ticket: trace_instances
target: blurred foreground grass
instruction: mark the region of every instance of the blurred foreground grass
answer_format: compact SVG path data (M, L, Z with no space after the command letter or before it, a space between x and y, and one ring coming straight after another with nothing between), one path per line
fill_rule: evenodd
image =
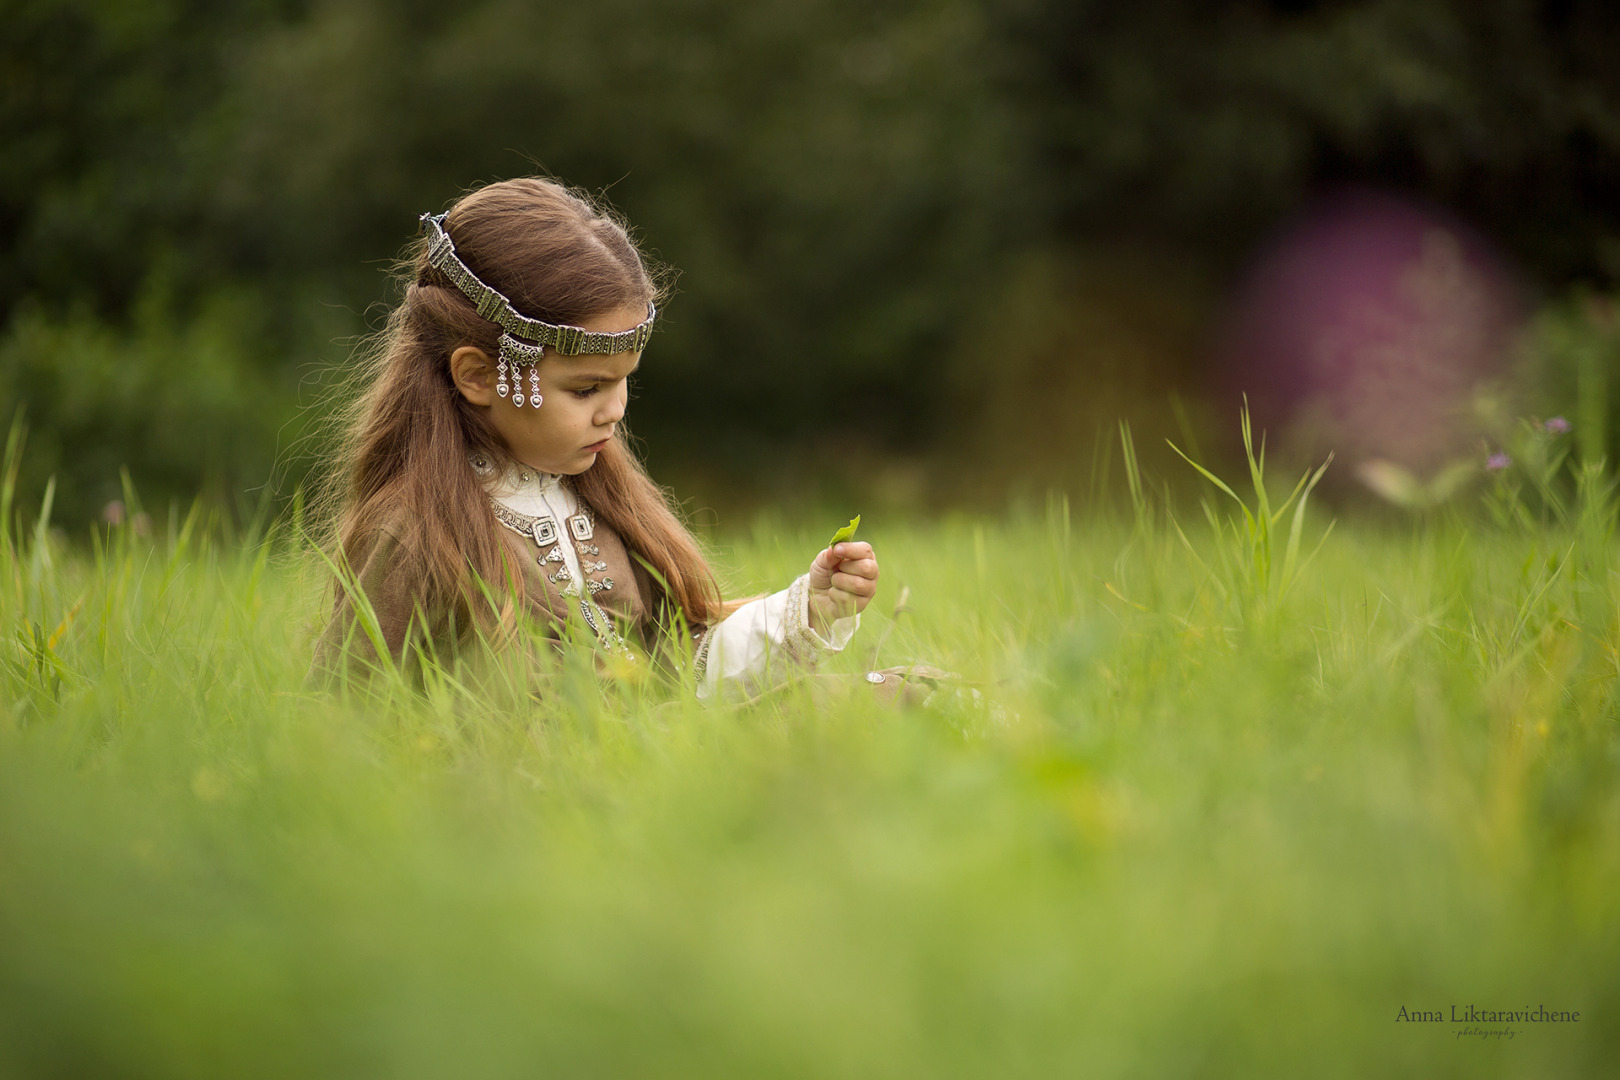
M1480 526L1438 514L1404 527L1341 523L1309 561L1327 522L1309 514L1288 567L1290 513L1247 535L1218 502L1173 519L1135 484L1136 513L1081 521L1062 500L997 519L867 523L884 560L884 589L837 671L923 660L964 673L991 701L889 712L861 695L828 709L789 692L743 709L701 708L651 684L604 688L564 657L544 698L391 688L334 698L303 687L324 573L289 540L228 534L199 514L142 539L130 525L102 531L92 552L9 530L0 582L7 636L0 679L0 1075L125 1076L512 1076L1595 1075L1620 1047L1620 741L1616 737L1617 604L1612 505L1596 494L1568 524ZM764 518L721 550L739 588L778 587L806 565L834 513L797 528ZM1397 1022L1399 1009L1579 1009L1579 1023L1515 1025L1512 1040L1462 1036L1463 1024Z

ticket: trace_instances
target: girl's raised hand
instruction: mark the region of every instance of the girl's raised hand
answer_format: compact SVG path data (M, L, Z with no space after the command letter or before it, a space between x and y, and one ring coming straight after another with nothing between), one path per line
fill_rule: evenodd
M819 634L825 634L837 619L857 614L867 606L876 591L879 569L875 554L870 544L863 541L843 541L821 551L812 563L809 574L809 602L811 627Z

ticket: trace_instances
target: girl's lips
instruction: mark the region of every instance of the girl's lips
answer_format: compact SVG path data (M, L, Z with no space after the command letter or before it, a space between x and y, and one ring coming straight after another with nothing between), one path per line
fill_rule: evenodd
M605 439L600 442L588 446L584 448L584 452L593 453L597 453L604 449L611 439Z

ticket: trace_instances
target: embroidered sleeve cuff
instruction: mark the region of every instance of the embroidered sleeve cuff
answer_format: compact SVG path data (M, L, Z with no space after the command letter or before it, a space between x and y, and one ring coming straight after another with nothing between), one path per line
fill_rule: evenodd
M696 646L694 654L694 673L695 681L699 689L699 697L703 696L707 678L707 671L711 646L715 635L711 631L712 627L704 627L696 636Z

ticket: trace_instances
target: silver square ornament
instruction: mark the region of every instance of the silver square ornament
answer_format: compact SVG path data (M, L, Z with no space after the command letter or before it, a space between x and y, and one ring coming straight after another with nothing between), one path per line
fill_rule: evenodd
M594 534L593 526L589 518L583 514L577 514L567 519L571 533L576 540L582 542L592 539Z
M557 543L559 531L555 520L549 516L543 516L535 519L532 530L533 538L538 546L545 547Z

